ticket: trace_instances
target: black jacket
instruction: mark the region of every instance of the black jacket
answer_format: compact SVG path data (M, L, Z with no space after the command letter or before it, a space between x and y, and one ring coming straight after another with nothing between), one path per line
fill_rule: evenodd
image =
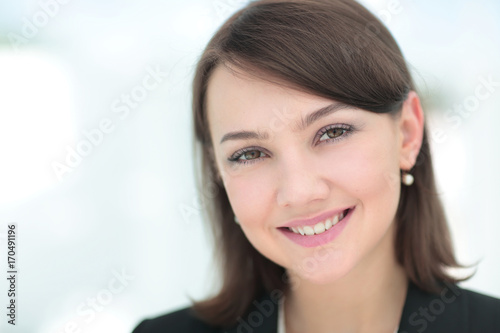
M500 299L495 298L464 289L455 285L445 284L440 294L430 294L422 291L410 281L400 323L399 333L500 333ZM231 328L224 328L209 326L195 317L188 307L153 319L145 320L136 327L133 333L271 333L277 332L278 306L267 293L258 302L254 302L252 307L244 318L238 320L238 324Z

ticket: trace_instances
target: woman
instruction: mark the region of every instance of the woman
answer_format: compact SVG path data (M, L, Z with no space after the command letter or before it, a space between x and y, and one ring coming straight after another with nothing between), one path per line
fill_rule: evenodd
M195 75L193 105L196 139L202 154L202 185L215 181L216 190L209 209L222 270L222 288L215 296L192 306L140 324L134 332L416 332L500 332L500 300L460 288L455 284L461 280L449 275L449 268L461 267L455 259L442 206L436 192L427 132L421 104L403 57L395 41L381 22L354 0L264 0L254 2L232 16L213 37L200 59Z

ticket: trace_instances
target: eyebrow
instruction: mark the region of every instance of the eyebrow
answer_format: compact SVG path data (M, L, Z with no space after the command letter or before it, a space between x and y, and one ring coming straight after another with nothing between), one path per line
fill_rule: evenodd
M302 131L315 122L320 119L340 110L353 107L343 103L336 102L321 108L315 111L303 118L296 125L293 131ZM265 140L269 138L268 134L264 132L264 133L252 131L245 131L240 131L230 132L224 135L220 141L220 145L221 144L226 141L233 140L245 140L252 139Z

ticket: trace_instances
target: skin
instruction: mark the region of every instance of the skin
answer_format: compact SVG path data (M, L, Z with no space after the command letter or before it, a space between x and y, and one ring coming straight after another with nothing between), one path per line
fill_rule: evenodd
M400 194L400 169L409 170L414 164L422 142L424 118L418 95L411 91L398 117L394 118L387 114L378 114L351 107L342 108L317 120L304 129L297 128L302 118L321 108L338 102L267 82L220 65L210 77L207 94L207 111L216 167L224 184L231 205L247 238L260 253L287 270L292 282L285 295L286 333L307 332L392 332L398 326L407 290L407 277L396 261L394 252L395 216ZM341 234L329 244L310 248L302 247L285 237L279 227L292 220L313 217L329 210L346 208L356 206L353 215ZM225 134L243 130L267 134L267 139L257 138L220 141ZM244 164L228 161L239 149L253 147L239 158L251 163ZM346 123L351 131L333 130L329 133L335 140L320 130Z

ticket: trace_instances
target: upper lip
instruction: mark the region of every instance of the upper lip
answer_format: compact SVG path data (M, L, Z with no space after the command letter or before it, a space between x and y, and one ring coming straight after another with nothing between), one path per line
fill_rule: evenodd
M309 226L313 226L318 223L324 221L328 218L332 217L341 213L348 209L351 209L355 207L353 206L349 206L351 207L340 208L342 209L331 210L311 218L299 219L293 220L281 226L282 227L290 227Z

